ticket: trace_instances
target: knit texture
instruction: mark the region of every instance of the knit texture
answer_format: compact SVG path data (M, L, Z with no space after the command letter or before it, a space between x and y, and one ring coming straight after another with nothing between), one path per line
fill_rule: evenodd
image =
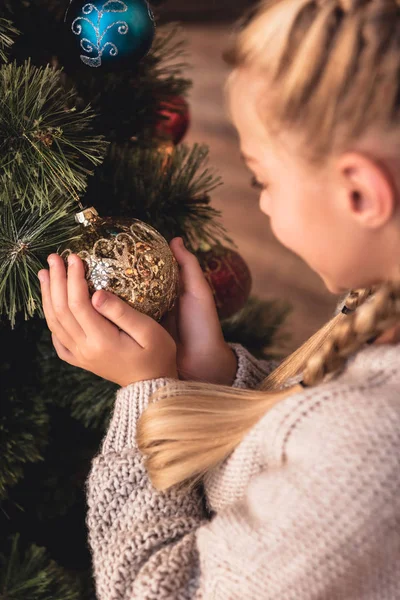
M177 380L159 379L132 384L118 391L111 421L98 455L94 458L86 486L88 510L86 520L98 600L399 600L400 593L400 349L398 345L368 345L347 361L345 371L330 381L292 395L276 405L262 417L220 467L208 473L199 487L190 494L178 493L175 488L159 493L150 483L135 441L137 420L148 404L153 391ZM238 358L238 369L234 387L254 387L270 372L273 365L267 361L258 361L240 345L232 347Z

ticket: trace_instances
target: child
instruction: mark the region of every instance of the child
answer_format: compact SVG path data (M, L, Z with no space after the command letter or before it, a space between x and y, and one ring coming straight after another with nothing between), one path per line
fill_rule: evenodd
M260 209L270 216L272 229L279 240L302 257L319 274L333 294L350 291L340 312L314 337L280 365L254 359L241 345L224 343L211 293L196 260L175 238L170 244L180 265L183 287L176 323L165 328L112 295L97 291L90 302L82 263L75 254L67 275L60 257L53 254L50 275L41 270L44 311L59 357L120 385L110 426L87 480L87 523L98 600L393 600L400 597L400 227L400 9L394 0L282 0L262 3L241 29L227 58L234 68L228 84L231 115L240 135L243 154L261 189Z

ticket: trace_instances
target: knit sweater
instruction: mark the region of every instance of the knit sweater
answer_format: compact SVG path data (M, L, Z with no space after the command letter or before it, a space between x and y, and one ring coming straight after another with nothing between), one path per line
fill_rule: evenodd
M171 381L163 378L135 383L118 390L109 428L86 481L88 539L92 554L93 572L98 600L394 600L400 599L400 345L368 345L347 361L344 371L336 378L288 397L266 412L223 463L205 476L201 485L190 493L177 492L175 487L165 492L156 491L151 484L135 441L136 421L148 404L151 392ZM239 344L230 344L239 359L234 387L254 388L276 364L257 360Z

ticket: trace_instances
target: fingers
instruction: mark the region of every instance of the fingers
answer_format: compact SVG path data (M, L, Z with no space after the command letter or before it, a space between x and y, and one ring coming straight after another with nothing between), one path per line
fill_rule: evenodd
M118 331L93 308L90 299L82 261L77 255L71 255L74 260L69 266L67 275L63 260L58 254L51 254L49 258L50 272L42 270L38 273L41 283L43 309L49 329L56 337L62 345L70 351L75 352L79 346L81 350L90 337L93 344L100 340L101 336L111 340L113 336L118 336Z
M98 312L120 328L126 333L139 345L143 348L148 347L151 340L154 341L154 329L161 326L150 317L136 310L114 294L102 290L96 292L92 298L93 305Z
M67 291L69 308L72 312L77 322L87 337L94 340L99 337L99 331L104 336L110 338L118 336L118 331L106 320L95 309L90 298L89 291L85 275L83 262L76 254L71 254L69 258L68 269L68 286Z
M183 244L182 238L174 238L170 243L170 247L180 267L182 290L183 293L189 293L199 298L208 297L206 298L212 297L212 292L198 261L195 255L188 251Z
M160 322L160 325L171 335L175 342L175 343L179 343L179 337L177 325L178 302L176 302L172 310L167 313Z
M69 295L67 291L67 275L64 263L61 257L55 254L49 256L48 261L50 268L50 292L52 309L57 320L72 339L78 342L85 338L86 336L82 328L70 310L69 301Z
M47 270L41 270L38 274L41 284L42 303L46 321L49 329L60 341L65 348L72 348L74 343L71 337L62 326L57 317L54 311L51 297L50 284L50 278Z
M67 351L80 354L88 347L93 347L102 343L105 339L109 342L122 342L127 333L132 341L143 348L151 346L155 339L160 339L159 332L167 333L154 319L134 309L121 299L109 292L102 290L97 292L90 298L82 260L77 255L71 254L67 274L61 256L54 254L49 256L50 274L45 269L39 272L41 283L43 307L48 327L58 341Z
M77 363L74 356L60 341L55 334L52 334L52 339L53 345L59 358L72 365L77 367Z

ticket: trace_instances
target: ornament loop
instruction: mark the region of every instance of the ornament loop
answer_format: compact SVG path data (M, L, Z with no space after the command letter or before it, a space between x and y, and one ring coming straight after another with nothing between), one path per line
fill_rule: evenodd
M94 207L90 207L80 212L75 215L75 221L82 224L86 227L88 226L99 217L99 215L97 211Z

